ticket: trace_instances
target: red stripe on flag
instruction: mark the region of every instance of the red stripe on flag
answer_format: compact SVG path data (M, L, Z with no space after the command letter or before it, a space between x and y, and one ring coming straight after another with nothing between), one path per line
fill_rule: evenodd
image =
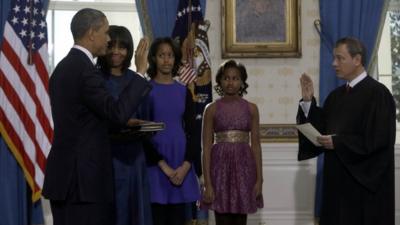
M43 62L42 58L41 58L39 53L34 53L33 56L33 61L36 67L37 73L38 71L39 76L42 81L44 87L48 94L49 90L49 78L48 73L46 67Z
M9 43L8 43L7 39L3 39L2 50L10 63L18 74L22 82L29 93L34 102L36 106L36 114L39 121L42 126L45 133L48 139L48 140L52 140L52 129L49 121L46 115L42 106L41 105L36 93L36 89L35 84L31 79L28 73L25 69L19 58L13 50Z
M3 71L0 68L0 74L1 86L9 100L9 101L18 114L20 119L22 122L27 133L31 139L35 147L36 158L39 159L38 164L42 171L44 172L45 170L45 157L36 139L36 132L34 123L32 120L23 103L20 99L17 93L9 82L4 75Z
M1 133L17 160L19 164L23 169L25 177L32 191L32 200L35 201L39 199L42 185L47 152L52 139L53 133L50 105L48 93L49 93L48 83L49 79L46 67L47 61L47 28L42 7L41 1L34 1L20 0L11 2L9 14L4 30L3 41L1 45L0 78L0 90L2 93L0 101L1 107L1 112L0 123ZM37 24L28 22L27 24L20 22L26 20L37 21ZM33 64L28 63L30 56Z
M23 149L24 149L23 144L17 133L15 132L14 128L10 122L8 120L2 108L0 108L0 115L2 118L1 122L6 130L8 135L13 143L13 145L17 148L16 150L17 152L21 157L23 165L21 165L29 171L30 176L34 179L35 169L33 164L29 157Z
M181 66L178 71L179 78L182 83L187 84L193 81L197 78L196 73L194 69L190 67L190 64L185 64Z
M37 72L38 72L39 76L42 81L43 86L45 89L47 94L48 92L49 94L49 77L48 72L44 63L39 53L34 53L33 56L33 60L35 64ZM39 121L48 121L45 123L41 123L42 126L50 142L53 138L53 130L52 126L51 126L46 114L45 114L44 110L37 111L37 116L39 119Z

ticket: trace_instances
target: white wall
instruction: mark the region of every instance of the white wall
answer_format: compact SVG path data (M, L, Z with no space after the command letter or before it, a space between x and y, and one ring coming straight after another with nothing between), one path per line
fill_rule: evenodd
M258 105L260 113L260 122L263 124L291 124L295 123L295 119L298 101L300 97L300 93L299 78L301 73L305 72L309 74L316 84L315 89L315 93L319 92L318 86L319 68L319 37L317 32L315 31L313 23L315 19L319 19L319 11L318 0L300 0L301 4L301 24L302 54L302 58L241 58L236 60L241 62L246 66L249 76L248 80L249 86L248 93L245 97ZM221 58L221 0L212 0L207 2L205 19L208 19L211 23L210 29L208 33L210 46L210 54L212 65L213 83L215 78L215 74L219 66L225 59Z

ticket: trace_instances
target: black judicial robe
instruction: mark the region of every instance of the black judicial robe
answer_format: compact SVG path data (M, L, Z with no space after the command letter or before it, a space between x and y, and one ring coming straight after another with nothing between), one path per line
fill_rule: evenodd
M320 225L394 225L395 215L394 172L394 149L396 128L395 107L393 97L387 88L371 77L367 76L347 93L344 86L339 87L330 93L322 108L316 106L316 100L312 100L308 118L305 117L300 107L297 114L297 124L310 122L323 134L336 134L333 137L334 149L330 150L315 146L299 132L299 147L298 160L305 160L316 156L323 152L324 156L322 203Z

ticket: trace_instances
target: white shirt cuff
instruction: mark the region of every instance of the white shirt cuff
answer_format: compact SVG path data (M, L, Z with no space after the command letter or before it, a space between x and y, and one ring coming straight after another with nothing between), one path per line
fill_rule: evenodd
M312 102L310 101L300 101L299 104L306 118L308 117L308 115L311 105Z

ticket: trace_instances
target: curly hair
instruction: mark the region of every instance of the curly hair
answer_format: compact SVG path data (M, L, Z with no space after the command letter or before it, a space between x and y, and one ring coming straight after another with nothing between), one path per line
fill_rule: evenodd
M224 96L224 93L221 86L221 81L226 70L230 68L235 68L239 71L242 84L239 91L239 95L242 96L247 93L246 89L247 89L249 85L246 82L248 76L247 73L245 66L243 64L239 63L234 60L230 60L221 64L217 72L216 77L216 83L217 83L214 87L214 88L218 95L223 96Z

